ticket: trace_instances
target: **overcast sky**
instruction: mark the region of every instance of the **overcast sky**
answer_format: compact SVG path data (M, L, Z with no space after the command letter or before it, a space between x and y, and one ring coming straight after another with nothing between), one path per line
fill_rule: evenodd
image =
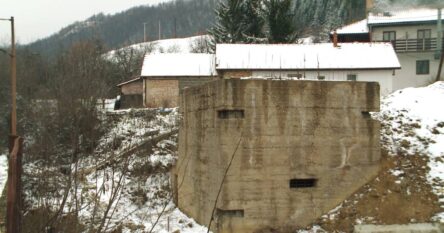
M135 6L150 4L156 4L160 2L165 2L171 0L0 0L0 18L8 18L14 15L16 23L16 34L17 40L22 44L31 42L50 35L58 31L62 28L76 21L83 20L95 14L102 12L106 14L110 14L120 12ZM10 25L8 21L0 21L0 44L9 44L10 38Z

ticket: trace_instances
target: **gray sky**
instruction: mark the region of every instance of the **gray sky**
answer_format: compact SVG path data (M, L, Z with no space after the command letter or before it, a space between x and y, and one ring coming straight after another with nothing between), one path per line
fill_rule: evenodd
M120 12L135 6L150 4L156 4L160 2L166 2L171 0L0 0L0 18L8 18L14 15L16 23L16 37L18 42L25 44L50 35L58 31L62 28L76 21L80 21L86 19L94 14L102 12L106 14L110 14ZM0 21L0 45L10 44L10 25L8 21Z

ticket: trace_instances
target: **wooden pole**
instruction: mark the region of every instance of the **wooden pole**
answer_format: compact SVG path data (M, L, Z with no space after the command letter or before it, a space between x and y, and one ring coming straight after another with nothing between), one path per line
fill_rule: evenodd
M438 71L436 79L436 81L440 81L441 77L442 69L444 60L443 45L443 38L442 21L442 8L438 9L438 32L437 45L438 43L437 49L440 54L441 52L441 56Z
M22 165L21 160L22 156L22 144L23 140L17 136L17 124L16 101L16 55L15 34L14 17L10 17L11 27L11 51L10 55L11 59L11 130L9 140L9 149L10 153L8 174L7 191L7 202L6 225L6 233L20 233L21 215L21 177Z
M174 38L177 38L177 20L175 16L174 21L174 32L173 35L174 33Z
M147 41L146 32L146 23L143 23L144 27L144 41L142 42L146 42Z
M16 102L16 51L15 38L14 17L11 17L10 22L11 20L11 97L12 101L11 106L12 104L11 115L11 135L16 137L17 133L17 123Z
M20 227L21 223L21 174L22 168L21 164L22 156L22 145L23 141L20 137L16 136L10 136L10 153L8 174L7 191L7 202L6 225L6 233L20 233L21 231Z
M444 61L444 53L442 49L441 51L441 56L439 66L437 75L436 80L437 82L440 81L441 78L439 77L441 77L442 69Z
M159 19L158 24L158 30L159 28L158 35L158 40L161 40L161 23Z

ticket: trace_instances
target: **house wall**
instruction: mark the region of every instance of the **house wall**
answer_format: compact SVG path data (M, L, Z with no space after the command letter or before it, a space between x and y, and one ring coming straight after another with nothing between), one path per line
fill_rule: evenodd
M179 83L178 79L147 79L146 84L145 107L151 108L166 107L164 108L175 107L178 105Z
M291 75L300 74L305 75L305 80L318 80L318 76L325 76L325 81L347 81L347 75L352 74L357 75L357 81L361 81L378 82L381 88L380 94L384 96L389 94L393 92L393 83L394 81L393 70L351 70L349 71L308 71L304 72L298 71L253 71L250 73L252 78L274 78L272 79L280 78L287 79L289 74ZM236 77L249 77L247 76L241 76L246 73L240 72L237 75L233 70L229 75Z
M400 62L402 66L402 69L396 71L396 75L394 77L394 90L397 90L409 87L419 87L426 86L434 82L436 78L438 72L439 64L439 60L434 59L434 52L429 52L427 53L398 53L398 57ZM416 60L429 60L430 64L430 74L418 75L416 73Z
M214 77L158 77L154 78L149 78L145 79L145 107L153 108L166 107L177 107L179 99L179 91L187 87L190 87L200 85L214 79Z
M180 127L179 140L179 159L173 171L173 183L176 203L182 211L204 225L208 225L214 203L220 187L222 187L218 201L215 219L211 230L216 233L230 233L234 232L251 233L265 226L278 227L289 225L305 226L332 209L376 175L379 169L380 149L379 140L380 126L378 122L371 119L366 112L379 111L379 87L378 83L345 82L289 81L255 80L226 79L213 82L198 87L185 89L181 94L180 110L183 117ZM304 188L290 188L290 179L317 179L316 187ZM229 166L223 186L220 185ZM230 113L224 110L239 110ZM244 110L243 116L239 111Z
M125 84L120 87L121 89L121 93L124 95L142 95L143 91L143 81L141 80L139 81L137 81Z
M409 52L397 51L398 58L401 64L402 68L401 70L397 70L393 80L393 91L409 87L419 87L428 85L436 79L439 65L439 58L435 58L436 51L411 51ZM383 31L396 31L396 40L411 39L417 39L417 31L420 29L431 29L431 37L437 39L437 24L430 24L428 25L396 26L384 27L372 27L372 41L379 41L383 39ZM430 64L430 70L429 74L419 75L416 74L416 60L428 60Z
M386 31L396 31L396 38L397 40L408 39L417 39L417 31L421 29L431 29L431 38L437 38L437 25L435 24L425 24L421 25L408 25L402 26L404 25L390 26L372 26L371 31L372 41L382 41L383 39L383 32Z

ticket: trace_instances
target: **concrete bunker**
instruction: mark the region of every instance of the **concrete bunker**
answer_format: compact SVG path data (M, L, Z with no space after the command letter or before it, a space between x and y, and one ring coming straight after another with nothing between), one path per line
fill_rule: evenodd
M379 172L380 148L379 140L380 124L369 117L369 112L379 111L379 83L356 82L283 81L230 79L216 81L199 86L186 89L181 93L180 108L183 117L179 134L179 159L173 171L173 187L176 203L180 209L201 224L208 225L217 199L214 220L211 230L218 233L239 232L251 233L264 227L305 226L333 208L374 177Z

